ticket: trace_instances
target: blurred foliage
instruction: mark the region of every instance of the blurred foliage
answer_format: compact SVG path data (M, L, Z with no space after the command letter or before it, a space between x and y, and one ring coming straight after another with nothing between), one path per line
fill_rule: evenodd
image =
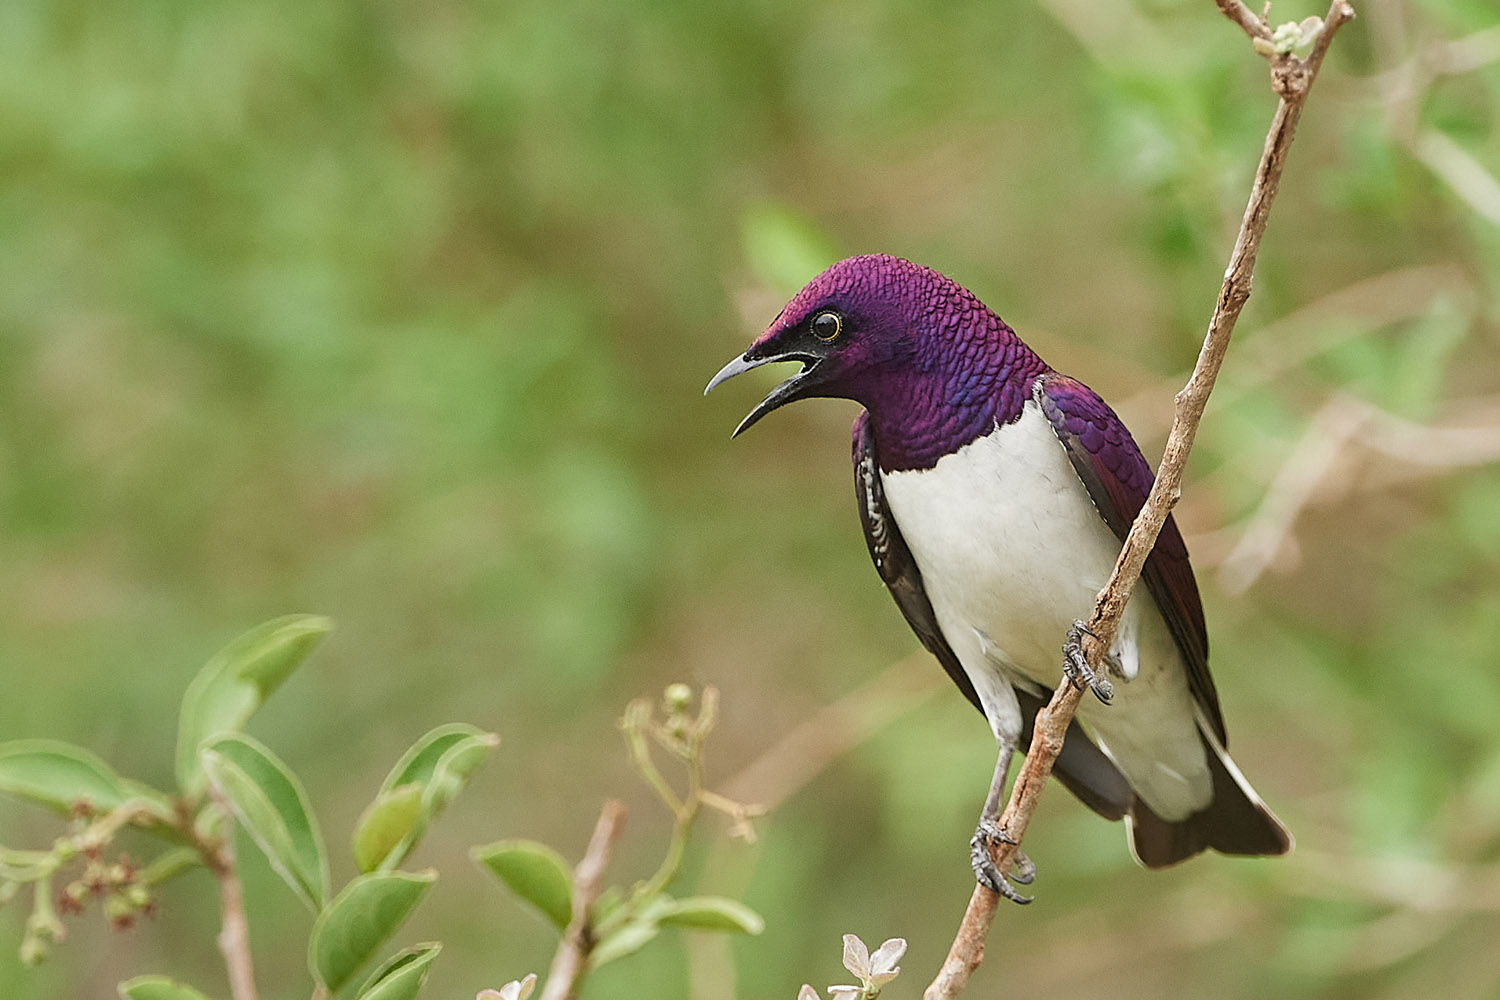
M1033 3L653 3L163 0L6 0L0 12L0 651L0 739L65 738L152 785L169 786L175 704L204 650L289 607L325 610L342 628L252 730L298 768L329 829L351 829L383 772L416 732L462 717L508 740L423 846L442 869L501 827L577 854L605 792L629 783L612 731L618 704L680 678L720 686L726 702L710 783L749 765L791 729L916 646L864 556L851 505L845 404L795 406L730 445L753 389L702 400L701 386L816 268L845 253L886 249L937 266L977 291L1054 364L1099 388L1154 455L1208 316L1272 105L1263 63L1207 0L1037 0ZM1500 890L1500 485L1494 441L1500 421L1500 44L1494 0L1360 0L1308 108L1221 388L1209 410L1179 514L1199 565L1235 757L1299 837L1287 862L1198 861L1162 874L1132 868L1119 830L1051 794L1026 846L1041 872L1035 906L1004 915L975 991L1059 996L1493 997ZM762 937L650 948L601 970L588 996L788 997L823 968L839 934L908 938L907 985L938 964L970 885L965 848L993 755L985 725L941 685L777 807L758 847L686 852L705 891L744 898L768 919ZM164 968L220 994L197 873L163 888L158 919L120 938L79 928L70 961L28 971L0 952L0 996L107 996L119 979ZM440 883L411 922L414 940L457 925L427 989L468 996L547 947L552 932L482 884ZM311 918L287 917L276 875L246 862L257 969L266 983L297 983ZM616 863L643 870L668 827L643 794ZM0 843L37 842L40 827L5 810ZM1290 0L1275 21L1323 12Z

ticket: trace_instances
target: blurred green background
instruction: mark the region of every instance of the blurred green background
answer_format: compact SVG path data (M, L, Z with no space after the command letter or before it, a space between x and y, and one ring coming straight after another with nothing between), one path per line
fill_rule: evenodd
M908 937L907 973L886 996L916 996L944 955L972 884L965 853L994 757L988 729L917 647L869 565L852 505L845 403L794 406L731 445L727 435L776 374L700 397L702 387L815 271L850 252L891 251L938 267L975 290L1049 360L1114 401L1154 460L1213 302L1273 106L1264 64L1208 0L1043 0L1016 3L342 0L3 0L0 35L0 739L48 735L91 747L131 776L169 785L177 699L202 660L245 627L290 610L330 614L340 629L251 724L306 779L330 840L339 843L399 752L431 725L458 719L499 731L505 742L413 859L444 874L404 939L444 939L428 995L461 998L547 965L552 934L466 859L471 843L532 836L579 856L603 796L625 796L633 813L612 873L627 880L650 874L669 824L626 765L615 723L626 700L680 679L721 688L725 710L709 773L745 794L779 799L754 848L726 842L715 819L689 860L689 886L745 897L770 924L759 939L670 937L591 979L585 997L790 998L800 983L841 982L839 934ZM1290 860L1202 859L1160 874L1133 867L1122 834L1055 789L1026 842L1041 871L1034 906L1002 909L975 997L1500 997L1500 18L1492 0L1358 0L1305 115L1234 350L1199 439L1180 513L1205 591L1218 680L1238 762L1299 837ZM167 971L225 996L211 879L201 871L168 888L155 922L112 936L92 913L39 971L18 966L21 906L0 910L0 997L107 997L126 975ZM263 998L306 997L306 912L247 849L252 938ZM801 787L755 762L801 724L828 737ZM50 816L5 803L0 843L39 847L57 831ZM1324 11L1301 1L1277 5L1273 21Z

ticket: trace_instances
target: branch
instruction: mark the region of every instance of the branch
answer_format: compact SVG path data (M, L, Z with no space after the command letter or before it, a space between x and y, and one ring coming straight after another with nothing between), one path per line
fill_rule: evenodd
M1238 24L1250 39L1270 39L1272 34L1268 25L1259 17L1241 0L1216 0L1220 10L1224 15Z
M601 890L600 884L622 830L626 815L624 803L611 799L605 802L585 854L575 869L571 920L552 963L541 1000L573 1000L587 969L589 956L595 944L592 922L592 910Z
M254 976L242 887L237 871L234 844L235 829L232 821L222 824L220 837L216 843L209 842L192 831L191 820L186 820L186 829L193 834L202 859L218 880L221 899L221 929L217 943L226 963L232 1000L258 1000ZM216 790L211 789L210 794L226 818L231 815L229 807Z
M1254 263L1302 108L1334 34L1355 14L1347 0L1334 0L1313 50L1304 61L1286 53L1272 58L1272 84L1280 100L1265 143L1250 197L1198 361L1186 386L1176 395L1174 420L1155 483L1124 544L1109 581L1097 599L1083 644L1090 666L1098 671L1114 638L1126 603L1157 537L1178 498L1183 470L1209 395L1223 361L1236 320L1250 294ZM1060 683L1050 703L1037 714L1031 748L1015 781L1000 826L1014 843L1003 844L993 857L999 872L1008 871L1063 742L1064 736L1083 692L1067 682ZM999 895L977 885L945 963L924 994L924 1000L950 1000L958 995L983 958L984 944L994 916ZM1254 40L1269 38L1270 29L1238 0L1216 0L1221 10Z

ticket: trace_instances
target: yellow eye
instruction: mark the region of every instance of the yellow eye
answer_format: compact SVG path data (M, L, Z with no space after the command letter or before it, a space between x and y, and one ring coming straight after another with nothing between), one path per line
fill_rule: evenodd
M811 330L815 337L823 341L831 341L838 337L842 330L842 317L835 311L823 311L815 316L811 322Z

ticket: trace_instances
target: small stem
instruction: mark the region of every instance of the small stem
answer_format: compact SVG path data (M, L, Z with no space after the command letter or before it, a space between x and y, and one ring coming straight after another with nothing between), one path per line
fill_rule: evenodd
M112 839L123 827L148 819L170 826L176 826L175 817L163 812L156 802L142 797L127 800L86 827L77 838L80 846L103 845Z
M679 872L691 831L705 801L702 750L702 744L716 721L716 690L710 687L705 689L698 723L692 729L678 754L685 764L687 776L687 790L678 807L674 809L674 824L666 855L660 868L634 895L636 900L649 899L666 888Z
M1270 39L1272 32L1268 25L1241 0L1216 0L1221 11L1224 15L1237 23L1251 39Z
M572 903L572 918L555 955L540 1000L573 1000L588 969L588 959L597 941L592 921L592 908L600 893L600 884L622 830L626 816L625 806L619 800L607 800L602 809L586 853L575 869Z
M62 864L55 852L14 849L0 847L0 877L13 882L26 883L53 874Z
M632 894L632 903L649 899L664 890L676 875L680 869L696 812L694 809L692 814L679 814L674 823L666 855L656 873Z
M45 932L52 940L62 940L66 935L66 929L58 918L53 904L51 875L46 875L36 880L34 887L34 906L30 923L37 932Z
M653 761L646 735L650 725L650 703L643 700L637 700L629 705L621 725L631 757L638 771L660 798L674 814L680 814L683 804Z
M159 885L177 876L191 867L202 863L202 856L192 848L180 847L164 852L139 872L138 879L139 883L146 886Z
M237 874L233 824L225 824L220 837L215 843L199 841L198 847L203 860L218 880L221 899L221 928L217 944L226 963L232 1000L258 1000L258 993L255 985L247 919L245 914L242 885ZM217 807L228 813L228 807L215 790L210 793Z

